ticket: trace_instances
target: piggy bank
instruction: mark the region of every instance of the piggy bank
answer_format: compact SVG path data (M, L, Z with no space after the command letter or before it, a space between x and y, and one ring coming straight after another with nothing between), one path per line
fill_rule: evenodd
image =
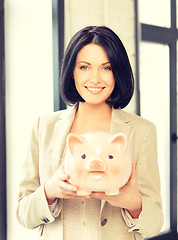
M64 161L64 169L66 173L70 175L70 183L74 185L79 187L78 195L90 195L91 191L98 192L104 192L108 195L115 195L119 194L119 189L127 183L131 174L132 163L129 154L127 146L127 138L123 133L119 133L114 135L110 133L106 132L90 132L80 135L70 133L67 138L67 149Z

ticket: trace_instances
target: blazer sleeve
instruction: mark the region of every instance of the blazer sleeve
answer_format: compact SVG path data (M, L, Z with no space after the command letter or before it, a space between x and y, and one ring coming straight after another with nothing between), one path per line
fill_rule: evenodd
M133 231L137 231L143 235L150 237L155 235L159 233L163 224L162 202L160 194L160 179L158 166L157 153L157 145L156 128L151 122L147 127L145 131L140 149L138 158L136 164L136 173L139 190L142 196L142 211L140 215L138 224L137 224L129 230L129 232Z
M28 148L26 160L23 166L23 176L19 186L19 197L18 201L16 214L19 221L24 227L29 228L34 228L42 224L47 224L55 220L54 216L50 210L45 194L44 187L40 182L39 165L39 124L40 120L38 119L33 129L31 134L30 143ZM58 212L58 216L60 214L61 207L59 202Z

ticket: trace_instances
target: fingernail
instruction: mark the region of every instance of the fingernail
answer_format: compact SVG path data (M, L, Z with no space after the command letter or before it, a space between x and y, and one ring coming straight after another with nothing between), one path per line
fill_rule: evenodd
M67 180L68 179L68 175L65 175L65 179Z

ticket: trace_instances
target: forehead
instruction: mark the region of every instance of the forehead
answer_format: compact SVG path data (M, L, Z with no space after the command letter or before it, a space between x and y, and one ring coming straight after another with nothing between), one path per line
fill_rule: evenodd
M78 62L79 61L98 62L103 62L101 63L109 61L107 54L105 50L102 46L101 46L93 43L85 45L79 52L78 52L76 61Z

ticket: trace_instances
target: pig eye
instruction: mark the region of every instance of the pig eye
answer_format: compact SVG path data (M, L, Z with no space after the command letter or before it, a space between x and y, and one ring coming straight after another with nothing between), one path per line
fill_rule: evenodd
M86 154L84 154L80 157L83 159L86 159Z
M113 155L109 155L109 157L108 155L109 159L113 159Z

